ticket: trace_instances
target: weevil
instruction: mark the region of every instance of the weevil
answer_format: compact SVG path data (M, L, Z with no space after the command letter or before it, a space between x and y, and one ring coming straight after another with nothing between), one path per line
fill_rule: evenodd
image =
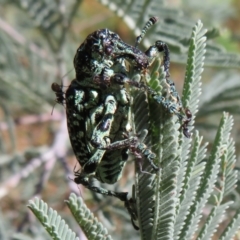
M158 103L163 105L169 112L177 115L181 122L183 118L181 101L173 83L169 78L169 67L170 63L169 54L169 50L166 44L161 41L156 41L154 45L149 47L147 51L143 52L137 47L148 29L157 22L157 18L152 16L146 24L141 33L136 40L135 47L126 43L115 33L107 29L101 29L90 34L77 50L74 60L74 66L76 73L76 77L67 90L65 98L66 102L67 121L69 134L72 147L78 161L82 167L80 171L75 172L75 182L84 186L95 192L116 197L123 201L127 202L127 193L110 191L105 188L97 187L90 181L92 178L104 183L112 184L119 180L131 149L135 155L142 156L149 161L153 169L157 171L158 169L154 162L156 155L144 144L135 136L126 137L126 133L131 132L130 109L130 97L125 85L126 83L137 88L148 92ZM136 83L128 78L128 73L125 63L127 60L131 67L140 72L147 71L150 65L160 52L163 52L163 64L166 75L166 81L169 86L170 100L158 94L150 88L142 83ZM183 126L185 133L188 133L186 120Z

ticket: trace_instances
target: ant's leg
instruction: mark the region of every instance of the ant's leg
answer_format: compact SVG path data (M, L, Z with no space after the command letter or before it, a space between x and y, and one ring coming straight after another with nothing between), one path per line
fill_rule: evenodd
M103 149L105 146L109 145L109 136L113 121L114 121L114 115L117 109L117 102L114 96L110 95L105 99L104 106L104 113L101 120L96 126L93 131L93 133L91 139L91 144L95 147L99 149Z

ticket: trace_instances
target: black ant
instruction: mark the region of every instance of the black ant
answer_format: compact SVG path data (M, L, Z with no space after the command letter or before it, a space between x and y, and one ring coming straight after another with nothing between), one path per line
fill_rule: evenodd
M65 101L65 93L63 91L63 87L62 83L61 85L55 82L53 84L52 82L51 88L53 92L54 90L56 97L55 102L59 104L60 104L64 105ZM54 110L54 107L53 108ZM53 110L52 111L53 113Z
M52 91L54 91L56 95L56 100L55 98L56 103L62 104L63 106L65 99L64 93L65 94L62 89L63 87L62 85L58 85L60 84L53 82L55 83L52 83L51 87Z
M186 136L184 137L190 138L191 134L189 131L188 126L188 125L191 121L192 119L192 115L191 111L187 108L185 109L185 113L187 117L188 118L184 120L182 125L181 126L182 130L183 128L183 134Z

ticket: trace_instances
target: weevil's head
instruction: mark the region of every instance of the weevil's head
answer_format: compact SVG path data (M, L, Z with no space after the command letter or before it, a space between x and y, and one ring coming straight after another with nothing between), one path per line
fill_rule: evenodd
M91 46L91 51L95 59L99 57L101 57L105 59L107 59L113 62L117 60L122 59L128 61L131 65L132 66L139 70L143 70L149 67L149 62L148 58L145 53L140 50L139 49L124 42L119 36L119 35L107 29L101 29L94 32L88 36L86 40L89 47Z

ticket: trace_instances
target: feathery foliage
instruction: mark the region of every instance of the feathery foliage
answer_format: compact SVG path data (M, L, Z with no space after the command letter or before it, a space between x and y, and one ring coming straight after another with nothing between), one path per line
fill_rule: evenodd
M96 218L86 206L83 201L80 197L77 198L75 194L71 194L68 201L66 201L67 204L76 220L81 227L85 234L88 238L90 240L109 240L113 239L109 235L107 229L103 227L103 226Z
M29 205L28 206L39 220L50 235L54 240L79 240L75 233L71 231L65 221L61 219L62 218L58 215L56 211L51 208L48 208L47 204L37 198L33 201L29 201Z

